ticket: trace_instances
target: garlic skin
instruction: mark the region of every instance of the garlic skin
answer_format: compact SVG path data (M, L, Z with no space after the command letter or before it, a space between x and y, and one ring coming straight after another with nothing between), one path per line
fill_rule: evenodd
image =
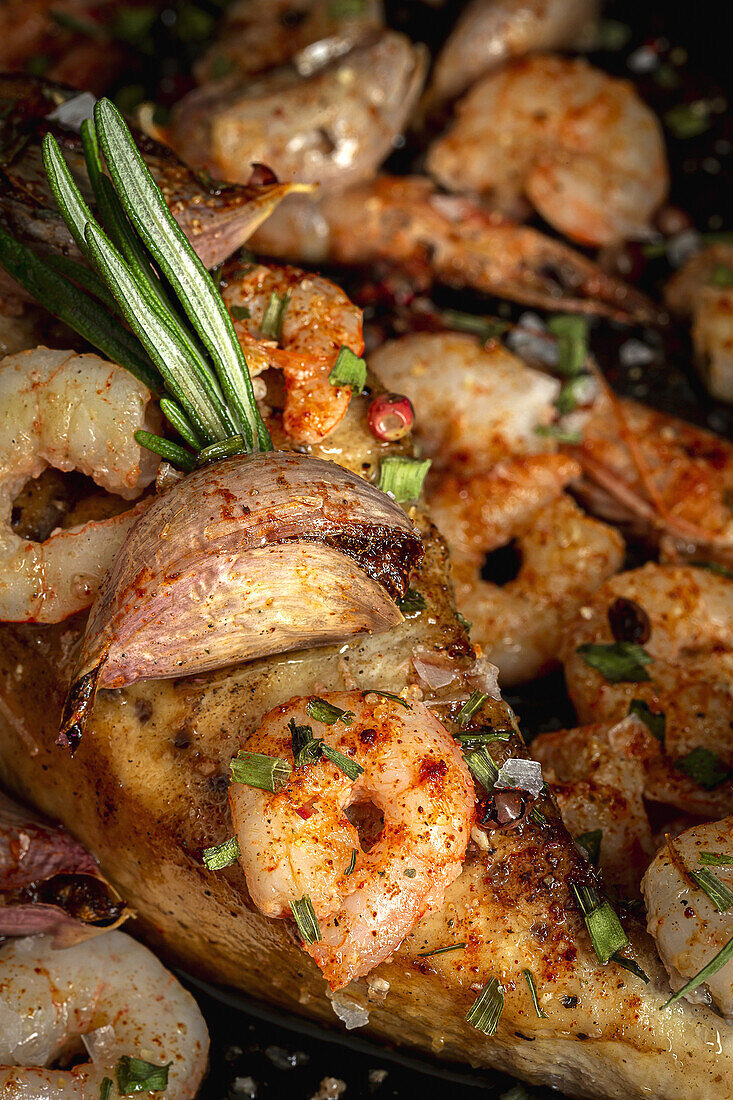
M289 452L271 452L222 460L191 473L153 503L135 524L101 585L91 612L64 714L60 742L75 747L98 688L119 688L139 680L184 676L290 650L330 644L359 633L384 631L404 620L395 600L404 596L411 571L421 561L423 550L419 534L403 509L374 486L336 464Z

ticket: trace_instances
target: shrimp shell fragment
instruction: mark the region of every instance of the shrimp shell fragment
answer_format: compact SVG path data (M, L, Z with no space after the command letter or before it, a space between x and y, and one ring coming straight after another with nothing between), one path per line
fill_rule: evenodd
M322 941L305 946L335 990L344 986L353 978L367 974L394 951L428 908L441 905L446 887L459 875L471 831L475 796L473 783L456 742L423 703L405 704L378 695L360 692L328 693L327 702L351 714L350 720L329 725L313 720L308 711L309 698L295 698L271 711L242 747L293 761L289 722L311 725L314 736L358 763L364 770L354 782L326 758L294 769L285 788L275 794L234 783L230 788L230 805L240 847L240 859L252 899L265 914L279 918L290 914L290 904L308 894L319 921ZM385 816L377 841L366 850L345 810L360 803L371 804Z

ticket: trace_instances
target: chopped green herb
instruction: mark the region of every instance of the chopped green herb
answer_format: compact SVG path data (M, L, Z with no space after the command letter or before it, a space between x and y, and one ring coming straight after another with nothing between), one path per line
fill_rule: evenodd
M322 753L349 778L354 781L364 772L364 768L350 757L342 753L325 743L322 743Z
M479 711L488 697L488 695L477 689L471 693L468 699L461 708L456 717L457 724L461 727L465 726L475 713Z
M357 856L357 849L352 849L352 853L351 857L350 862L344 873L345 876L348 876L352 874L355 868Z
M111 1078L107 1077L104 1077L100 1086L100 1100L110 1100L113 1083Z
M664 744L666 729L666 715L662 712L654 712L644 700L637 699L633 699L630 704L628 713L640 719L647 727L652 735L660 742Z
M404 709L411 710L411 706L400 696L396 694L376 689L369 689L371 690L362 692L362 696L365 697L370 694L374 694L388 699L402 706Z
M423 596L419 592L412 588L408 588L402 600L398 601L398 607L405 617L413 615L418 613L426 608L426 602Z
M648 985L650 978L635 960L629 959L617 952L612 956L612 960L620 966L633 974Z
M701 971L697 974L678 990L662 1005L662 1009L669 1007L712 977L724 966L733 955L733 936L726 944Z
M330 0L328 7L330 19L337 20L358 16L364 13L366 0Z
M548 329L557 339L559 360L557 366L559 372L571 378L579 375L583 370L588 353L588 341L589 323L586 317L578 315L568 315L562 314L551 317L548 323Z
M306 766L314 763L320 758L322 742L314 737L312 727L308 725L298 725L293 717L288 724L291 735L291 744L295 768Z
M581 373L565 382L555 402L555 406L560 416L563 416L577 408L586 385L586 381L590 376L585 373Z
M595 888L571 883L572 888L581 911L593 946L600 963L606 964L613 955L626 947L630 943L618 917L609 901L601 897Z
M281 338L284 319L291 297L287 294L282 296L273 291L266 307L260 326L261 333L264 338L279 341Z
M675 137L683 140L698 136L710 129L710 103L705 100L697 100L693 102L680 104L666 112L663 117L666 126Z
M167 1088L169 1068L172 1062L160 1066L132 1056L121 1056L117 1064L115 1070L118 1091L121 1095L125 1095L137 1092L148 1092L163 1091Z
M202 853L202 858L205 865L209 870L219 870L235 862L239 855L239 846L237 837L233 836L218 845L204 849Z
M730 778L733 774L717 754L699 745L689 753L675 761L674 766L694 781L697 785L706 790L712 790Z
M591 863L596 867L598 867L603 832L601 828L578 835L575 838L576 843L583 847L587 853Z
M466 1020L478 1030L487 1035L495 1034L504 1005L504 989L497 979L492 977L486 983L466 1016Z
M467 945L465 942L462 942L451 945L435 949L430 951L418 953L418 957L426 958L450 952L461 949L465 949Z
M464 753L464 759L467 766L476 780L481 784L488 793L492 792L499 775L499 770L485 747L480 749L472 750Z
M539 1003L538 997L533 975L530 970L525 968L522 971L530 991L535 1011L538 1018L547 1018L547 1014L542 1009Z
M411 878L415 878L417 873L415 868L406 868L403 873L406 877Z
M310 944L320 942L322 938L317 918L311 901L308 895L304 895L301 899L291 902L290 907L300 933L305 943Z
M733 579L733 572L729 569L717 562L711 562L692 560L687 563L693 567L704 569L710 572L728 579Z
M536 425L534 430L537 435L555 438L558 442L570 445L578 445L582 443L582 433L576 430L567 429L559 424Z
M367 369L365 360L356 355L353 351L344 345L340 350L329 376L329 382L334 386L350 387L353 393L361 393L366 383Z
M733 865L733 857L722 853L703 852L699 853L699 864L710 866L728 866Z
M431 460L422 460L399 456L392 456L383 459L381 465L379 487L383 492L391 494L397 502L402 503L416 500L420 495L424 481L431 464Z
M441 321L449 329L474 334L484 343L499 336L509 329L509 323L493 318L478 316L455 310L446 309L441 314Z
M653 78L656 84L666 90L672 90L680 87L680 79L677 72L672 65L663 62L653 71Z
M201 467L216 461L239 454L246 453L246 446L242 435L236 435L227 439L202 448L196 456L196 466Z
M704 868L700 870L692 870L688 872L695 883L707 896L718 912L726 912L733 907L733 891L716 877L713 871Z
M506 742L510 740L514 733L514 729L493 729L490 727L484 727L477 729L453 735L455 738L465 749L488 744L495 742Z
M307 713L313 720L331 726L340 721L347 726L352 724L354 717L353 712L341 709L321 698L317 697L309 700L306 706Z
M536 806L531 809L529 816L532 821L538 824L543 825L547 825L547 818Z
M235 320L240 321L248 319L251 317L251 313L248 307L243 305L233 305L228 307L231 315Z
M175 32L180 39L185 42L202 42L212 34L214 19L213 15L192 3L185 3L178 6L177 17L175 24Z
M266 790L275 793L285 786L291 774L291 766L286 760L262 754L240 750L239 754L230 764L233 781L259 789Z
M712 285L723 288L733 287L733 268L726 264L721 263L716 265L711 275L710 281Z
M598 24L596 32L594 46L599 50L613 52L621 50L629 43L632 33L631 27L625 23L614 19L601 19Z
M611 683L649 681L651 678L644 667L654 660L651 656L640 644L622 641L608 644L597 644L587 643L578 647L577 651L588 666L598 671Z
M468 634L470 632L472 624L460 611L456 609L455 614L455 618Z

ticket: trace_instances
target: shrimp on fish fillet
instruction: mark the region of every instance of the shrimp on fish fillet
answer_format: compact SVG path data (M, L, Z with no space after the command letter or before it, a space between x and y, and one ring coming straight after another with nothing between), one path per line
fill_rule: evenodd
M248 265L234 264L225 269L222 285L223 300L232 313L234 326L243 348L251 375L255 378L270 366L282 372L286 389L283 426L290 439L298 443L316 443L329 433L344 417L352 394L351 387L332 385L328 377L343 346L360 356L364 348L361 312L338 286L323 277L294 268L253 263ZM281 320L263 336L263 319L280 302L282 310Z
M668 171L660 123L629 82L612 78L582 60L545 55L521 60L479 82L457 107L457 118L446 134L432 145L427 156L427 171L449 190L472 192L487 197L501 209L514 210L518 199L524 195L547 222L562 233L583 245L600 246L648 234L650 217L668 194Z
M722 820L693 826L662 846L646 873L642 885L647 911L647 924L669 976L672 989L676 991L697 975L733 939L733 914L729 908L720 913L706 892L701 889L690 875L706 866L701 857L711 855L727 862L722 865L706 867L728 889L733 888L733 873L727 864L733 862L733 817L729 816ZM684 995L689 1002L712 1006L729 1024L733 1024L733 960L729 959L718 971Z
M713 433L633 401L619 398L606 388L594 402L583 429L581 444L567 448L583 468L584 478L577 488L590 511L615 523L625 524L649 541L659 542L662 561L681 561L695 559L733 565L733 515L729 503L733 487L733 445Z
M712 245L692 257L670 281L666 289L666 300L671 309L679 315L692 318L692 337L696 365L707 389L714 398L733 403L733 244L720 242Z
M43 543L20 538L11 527L13 502L28 480L37 477L49 466L62 471L77 470L91 477L102 488L127 500L135 499L154 479L159 459L135 443L134 434L137 430L157 431L160 419L147 388L127 371L96 356L40 347L5 357L0 363L0 505L3 517L0 533L0 620L54 623L89 606L101 579L143 504L107 519L89 521L77 527L54 531Z
M646 769L645 798L689 812L709 816L733 811L733 744L730 719L733 714L733 582L702 567L649 564L610 578L587 600L565 632L561 652L568 691L581 723L617 723L627 716L632 706L645 713L657 735L650 735L638 754ZM580 730L572 754L585 736Z
M526 682L555 665L565 626L605 580L621 567L624 555L624 541L615 529L586 515L571 498L559 490L580 471L566 456L549 454L501 463L488 473L468 479L447 475L427 497L429 512L450 547L452 577L457 606L471 624L471 639L480 645L483 655L500 669L500 682L505 686ZM508 548L520 557L517 574L496 584L491 580L492 552Z
M344 52L371 31L383 27L382 0L362 0L358 3L334 4L332 0L238 0L226 7L215 41L193 68L199 85L227 76L233 71L241 75L251 75L286 64L296 58L299 67L321 63Z
M393 32L383 31L311 71L301 72L294 66L279 69L244 84L236 77L196 88L175 105L162 138L192 167L205 170L218 179L245 183L255 162L268 165L280 180L319 184L322 191L371 178L391 151L421 90L426 69L426 49Z
M262 253L294 260L305 258L314 263L327 261L345 265L371 265L379 263L407 271L415 285L425 288L439 282L547 309L597 313L623 321L656 319L658 311L642 293L606 273L586 256L530 227L515 224L472 197L441 194L425 177L381 177L313 202L299 195L273 214L252 239L252 246Z
M146 948L124 933L112 931L72 947L55 950L51 936L27 937L0 946L0 1094L4 1100L55 1097L99 1100L105 1076L115 1080L119 1060L125 1056L168 1068L165 1100L191 1100L196 1094L206 1069L209 1041L205 1022L193 998ZM88 1058L69 1069L52 1068L56 1064L86 1050ZM154 1088L162 1096L160 1080Z
M514 58L532 53L563 49L582 49L591 45L598 16L599 0L471 0L460 16L437 58L426 99L431 108L462 93L479 78Z
M335 990L370 971L394 951L428 908L441 905L446 889L460 873L473 821L475 789L457 743L423 703L399 701L373 692L329 692L324 701L344 713L332 725L317 719L318 698L295 698L269 712L243 748L293 762L294 726L322 741L361 769L355 781L326 756L294 767L285 785L275 794L235 782L230 787L230 805L248 888L254 903L269 917L290 917L292 904L309 897L318 920L321 939L304 945ZM376 841L367 847L348 815L348 810L367 803L382 813L385 821Z

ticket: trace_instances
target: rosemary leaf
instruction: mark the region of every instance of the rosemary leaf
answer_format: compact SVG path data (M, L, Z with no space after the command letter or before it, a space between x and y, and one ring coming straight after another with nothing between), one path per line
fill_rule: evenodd
M299 930L305 943L310 944L320 942L322 938L318 922L312 902L308 895L304 895L301 899L291 902L290 907Z
M89 293L93 295L113 313L117 310L116 302L101 279L91 268L68 257L57 253L50 253L44 257L44 263L60 275L65 277ZM134 336L130 336L131 342L136 343Z
M92 214L72 176L56 140L51 133L45 133L42 144L42 154L48 180L57 206L82 255L88 255L88 248L85 233L86 225L94 221Z
M195 467L195 461L192 455L183 448L173 442L143 430L137 430L134 436L139 445L158 455L173 465L188 472L192 471Z
M218 460L239 454L246 453L247 449L243 437L237 434L227 439L210 445L200 450L197 456L196 463L199 467Z

